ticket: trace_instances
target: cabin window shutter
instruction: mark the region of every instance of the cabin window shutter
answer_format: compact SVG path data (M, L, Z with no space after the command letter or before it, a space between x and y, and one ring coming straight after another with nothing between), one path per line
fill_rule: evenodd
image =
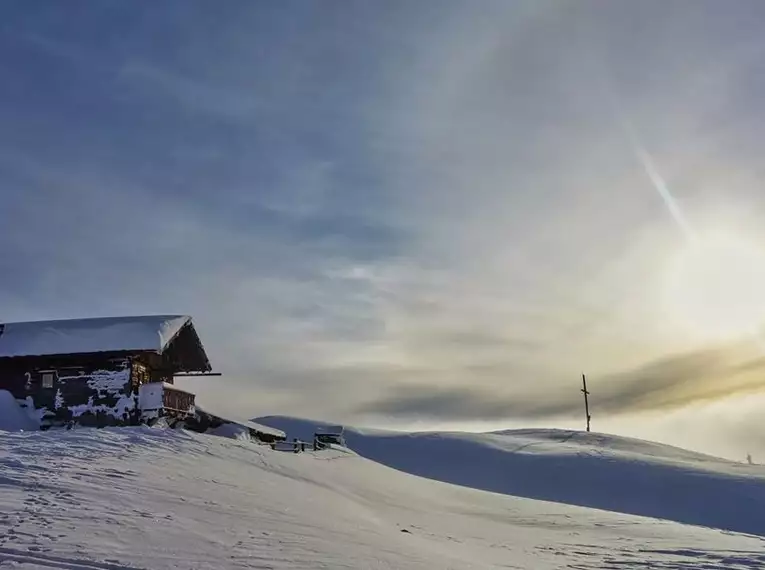
M41 376L42 388L47 389L45 388L52 389L54 386L56 375L56 371L42 371Z

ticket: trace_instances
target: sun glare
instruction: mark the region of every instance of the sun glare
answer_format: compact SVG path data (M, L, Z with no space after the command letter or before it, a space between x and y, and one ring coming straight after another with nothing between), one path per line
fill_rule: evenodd
M765 323L765 252L752 243L731 235L716 234L697 238L680 252L671 264L667 294L668 309L677 320L694 335L706 341L729 340L758 332Z

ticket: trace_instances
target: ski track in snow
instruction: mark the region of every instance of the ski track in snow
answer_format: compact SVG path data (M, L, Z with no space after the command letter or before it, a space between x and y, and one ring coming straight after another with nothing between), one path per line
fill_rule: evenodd
M765 541L759 537L474 490L405 474L342 451L296 454L279 452L248 442L157 428L118 428L0 434L0 569L140 570L240 568L415 569L554 568L627 570L638 569L748 569L765 567Z

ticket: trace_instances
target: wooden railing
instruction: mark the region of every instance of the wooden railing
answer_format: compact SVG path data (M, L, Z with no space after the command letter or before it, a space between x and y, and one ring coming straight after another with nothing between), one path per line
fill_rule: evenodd
M278 441L268 444L273 450L284 451L291 451L295 453L305 452L307 450L317 450L313 442L308 442L296 439L291 440L293 441Z

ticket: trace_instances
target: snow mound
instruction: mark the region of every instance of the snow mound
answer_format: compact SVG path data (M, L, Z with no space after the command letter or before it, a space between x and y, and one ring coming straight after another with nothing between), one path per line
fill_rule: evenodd
M207 433L216 436L245 441L250 441L251 439L249 430L246 427L232 423L226 423L216 428L210 429Z
M24 431L39 430L39 425L34 422L16 400L11 393L5 390L0 390L0 431Z
M737 463L656 443L602 434L559 430L514 430L482 434L425 432L413 433L345 428L346 444L359 455L401 471L427 478L492 492L656 518L756 535L765 536L765 468ZM322 423L293 418L273 416L255 420L288 432L290 436L307 437Z

